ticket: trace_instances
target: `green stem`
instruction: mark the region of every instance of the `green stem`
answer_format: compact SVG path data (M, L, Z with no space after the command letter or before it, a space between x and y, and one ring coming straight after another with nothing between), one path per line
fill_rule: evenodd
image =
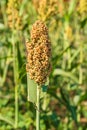
M18 86L15 86L15 128L17 128L18 124Z
M40 130L40 86L37 86L37 102L36 106L37 104L36 115L36 130Z
M13 51L13 62L14 76L15 90L15 128L17 128L18 124L18 87L17 83L18 79L18 75L17 72L18 74L17 69L17 65L16 52L16 46L14 40L14 31L12 37Z
M82 43L80 43L80 62L79 75L79 84L82 84L82 79L83 81L82 74L83 76L82 68L83 56Z
M68 70L70 67L70 61L69 63L70 55L70 49L69 47L67 51L67 47L70 46L70 44L67 36L65 32L68 26L69 26L69 22L65 21L64 26L64 50L66 50L66 51L63 55L63 61L62 68L65 69L68 61ZM68 60L67 58L68 55Z

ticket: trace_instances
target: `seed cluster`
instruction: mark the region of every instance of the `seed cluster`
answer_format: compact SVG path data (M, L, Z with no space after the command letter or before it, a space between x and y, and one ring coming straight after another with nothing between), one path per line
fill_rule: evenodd
M37 7L38 7L37 11L39 15L39 18L43 20L44 21L45 21L51 17L52 16L56 16L54 15L58 14L58 4L59 4L58 0L37 0L40 2L37 2ZM38 3L39 3L39 4L38 5Z
M78 11L79 11L81 15L84 15L87 14L87 0L80 0L79 3ZM86 16L87 16L87 15L86 15Z
M51 44L48 36L48 32L47 28L42 21L38 20L39 21L36 21L32 28L31 33L31 40L29 43L28 41L26 42L27 56L27 64L26 68L29 74L30 78L40 85L44 84L46 81L48 76L49 76L51 69L51 65L50 61L51 55Z
M8 0L7 8L6 12L7 10L8 20L8 26L12 29L13 28L19 30L23 29L22 28L21 21L21 17L19 15L19 8L18 10L19 6L19 1L20 1L22 0L16 1L18 0Z

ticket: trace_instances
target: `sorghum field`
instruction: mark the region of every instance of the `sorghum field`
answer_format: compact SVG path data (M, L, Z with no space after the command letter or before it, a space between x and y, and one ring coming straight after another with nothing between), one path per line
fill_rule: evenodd
M87 0L0 0L0 130L87 130Z

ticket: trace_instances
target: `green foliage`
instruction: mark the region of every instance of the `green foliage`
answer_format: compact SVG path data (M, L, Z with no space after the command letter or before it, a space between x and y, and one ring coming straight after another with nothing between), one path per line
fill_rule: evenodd
M77 0L60 0L58 4L58 9L56 4L54 2L54 9L52 6L52 15L48 11L49 17L50 18L46 18L44 22L47 24L52 45L52 72L47 83L41 87L41 91L40 118L40 126L41 130L86 130L87 128L87 69L87 57L86 59L87 53L87 17L86 13L82 14L78 11L79 1ZM39 4L40 0L38 0L35 4L35 0L22 0L19 8L19 14L22 18L21 23L23 27L22 30L11 30L8 25L8 19L6 11L7 7L8 0L0 0L0 130L11 130L15 129L15 86L18 85L17 91L18 101L18 123L17 130L32 130L36 129L35 121L36 115L36 91L37 85L32 81L27 76L26 71L26 55L25 42L27 38L30 38L30 31L33 23L41 16L38 15L42 13L41 18L45 17L44 12L38 13ZM49 0L49 4L44 6L48 6L43 8L50 12L49 6L51 9L51 4L52 0ZM13 42L15 42L15 49L13 54ZM15 80L14 71L16 71L16 82ZM14 39L12 42L12 35L14 35ZM14 59L16 62L16 67L14 64ZM29 79L27 84L27 77ZM43 11L43 9L40 10Z

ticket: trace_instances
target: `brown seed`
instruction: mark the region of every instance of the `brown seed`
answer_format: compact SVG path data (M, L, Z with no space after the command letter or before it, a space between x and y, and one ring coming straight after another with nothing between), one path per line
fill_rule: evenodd
M51 45L48 34L48 30L44 23L42 21L38 20L39 21L36 21L32 28L31 33L31 40L30 42L26 42L26 49L28 54L27 55L27 65L26 69L28 72L30 76L30 78L34 80L37 84L41 85L45 83L47 79L48 75L49 76L51 69L51 65L50 61L51 57Z

